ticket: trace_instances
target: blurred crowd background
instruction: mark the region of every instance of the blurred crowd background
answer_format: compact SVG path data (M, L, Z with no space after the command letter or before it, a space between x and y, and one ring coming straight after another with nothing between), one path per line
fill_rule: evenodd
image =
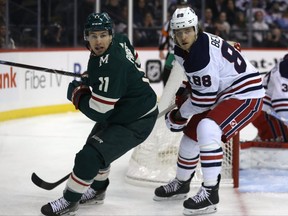
M129 2L133 2L132 12L133 18L133 31L131 40L134 46L139 47L158 47L159 39L163 23L170 18L175 9L176 0L61 0L0 0L0 49L31 48L66 47L83 47L84 43L83 38L83 28L88 14L97 11L109 13L115 24L115 32L123 33L128 35L128 18ZM189 0L188 2L198 15L202 28L206 31L220 36L224 39L240 42L242 47L255 48L288 48L288 0ZM168 16L164 18L163 14Z

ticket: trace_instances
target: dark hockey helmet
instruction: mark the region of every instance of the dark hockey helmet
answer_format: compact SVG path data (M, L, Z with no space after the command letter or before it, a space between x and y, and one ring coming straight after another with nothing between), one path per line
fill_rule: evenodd
M87 21L84 27L84 40L87 41L88 39L89 31L99 31L108 30L110 35L112 35L113 31L113 22L109 15L105 12L101 13L92 13L88 16Z
M177 0L177 5L187 5L188 4L188 0Z
M288 54L284 55L284 56L279 65L279 71L282 77L286 77L284 78L288 79Z

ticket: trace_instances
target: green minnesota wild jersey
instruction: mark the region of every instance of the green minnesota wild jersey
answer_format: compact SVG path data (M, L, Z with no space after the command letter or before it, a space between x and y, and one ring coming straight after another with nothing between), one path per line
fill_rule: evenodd
M92 96L83 96L80 101L79 108L87 117L97 122L120 123L118 124L132 122L142 117L153 113L158 112L157 101L157 97L154 91L151 87L148 81L144 76L144 72L138 69L135 64L134 48L130 44L128 38L124 36L114 35L113 40L110 46L104 54L100 56L90 55L90 57L87 70L89 79L89 86L92 87Z

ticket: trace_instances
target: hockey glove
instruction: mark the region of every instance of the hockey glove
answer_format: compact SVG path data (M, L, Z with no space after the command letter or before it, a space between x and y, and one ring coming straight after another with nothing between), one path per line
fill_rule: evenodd
M177 91L175 97L176 95L175 99L175 103L178 109L181 107L181 106L187 99L191 93L191 87L188 81L182 81L182 83Z
M240 52L241 52L241 44L239 42L231 41L225 41L232 46L237 50Z
M89 81L88 72L86 71L82 73L81 76L81 80L83 85L89 86Z
M176 113L178 112L178 109L175 109L171 111L167 113L166 112L165 119L166 125L168 129L173 132L179 132L183 130L187 123L187 119L181 117L179 118L176 117Z
M67 96L68 100L72 101L72 102L77 110L78 109L80 100L83 95L91 95L91 91L89 87L86 85L85 85L80 81L73 80L73 81L69 83L68 89L67 92Z
M241 52L241 44L237 42L234 43L234 48L240 52Z

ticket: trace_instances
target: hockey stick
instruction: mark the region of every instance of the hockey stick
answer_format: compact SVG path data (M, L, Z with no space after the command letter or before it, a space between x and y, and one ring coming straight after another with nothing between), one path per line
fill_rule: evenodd
M47 190L51 190L58 186L62 183L68 179L71 173L70 173L64 177L57 181L52 183L48 182L47 182L43 180L39 177L35 174L37 173L32 173L31 179L34 184L43 189Z
M81 75L79 74L74 73L66 71L59 70L47 68L35 66L29 65L18 63L12 62L1 60L0 59L0 64L7 65L11 66L24 68L28 69L41 71L45 72L58 74L63 75L75 77L81 77Z
M55 182L47 182L40 178L36 173L32 173L31 179L34 184L43 189L47 190L51 190L58 186L68 179L71 173L68 174L59 180ZM176 105L174 104L170 105L170 106L159 113L157 118L159 118L166 114L168 112L176 107Z
M171 105L167 108L162 111L158 114L157 118L159 118L166 114L168 112L175 108L176 108L176 104L173 104Z

